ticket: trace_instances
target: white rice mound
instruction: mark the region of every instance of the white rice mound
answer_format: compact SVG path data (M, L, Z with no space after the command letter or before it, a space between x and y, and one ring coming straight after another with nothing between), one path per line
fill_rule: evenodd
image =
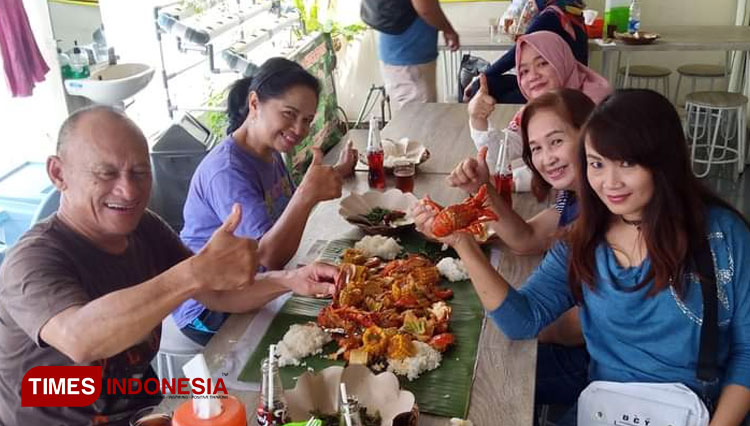
M436 265L441 275L442 275L452 282L466 280L470 279L469 278L467 271L461 260L451 257L447 257L440 260Z
M321 328L311 322L307 324L293 324L285 334L282 340L277 343L277 347L279 358L278 362L280 367L291 365L299 366L301 363L301 359L313 354L321 353L323 346L332 340L331 336Z
M392 260L404 249L392 238L379 235L374 235L364 237L354 245L354 248L363 252L365 256L370 257L376 256L385 260Z
M388 371L398 375L406 376L409 381L415 380L424 372L432 370L439 367L442 357L441 353L436 350L429 345L419 341L412 342L417 350L416 356L408 357L401 360L392 359L388 359Z

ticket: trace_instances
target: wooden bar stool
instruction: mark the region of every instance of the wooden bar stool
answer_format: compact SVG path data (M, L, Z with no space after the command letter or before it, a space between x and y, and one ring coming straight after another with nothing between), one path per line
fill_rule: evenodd
M710 91L714 91L714 83L715 79L723 79L727 78L727 67L719 65L707 64L687 64L677 67L678 78L674 98L674 104L677 105L681 83L683 77L691 80L691 93L696 91L696 84L699 79L708 79L710 83Z
M669 98L670 90L670 84L669 79L672 72L670 69L664 67L647 65L632 65L618 68L617 85L618 88L626 88L630 87L651 89L662 93L665 97ZM661 90L659 90L659 83L661 83Z
M708 79L710 83L710 91L714 91L714 79L724 79L728 80L730 70L732 66L732 51L726 51L724 65L692 63L682 65L677 68L678 78L674 99L674 104L677 105L682 78L684 77L691 80L691 92L695 92L698 79Z
M712 165L723 164L735 164L734 177L736 181L744 169L746 146L746 110L748 99L743 95L738 93L710 91L689 93L686 98L687 122L686 134L691 146L691 159L694 173L698 178L707 176L710 171ZM702 173L696 171L696 164L705 164L705 169ZM698 150L705 150L705 156L698 156ZM736 146L729 146L732 140L736 141Z

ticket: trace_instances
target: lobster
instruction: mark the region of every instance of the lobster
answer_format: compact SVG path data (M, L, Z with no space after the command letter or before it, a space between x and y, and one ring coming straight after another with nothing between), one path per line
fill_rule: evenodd
M498 216L490 209L487 200L487 184L481 186L476 195L469 197L461 203L449 206L445 208L436 203L427 196L423 198L422 202L436 210L437 214L434 219L432 229L432 233L437 237L445 237L457 231L466 231L484 238L486 232L483 222L498 220Z

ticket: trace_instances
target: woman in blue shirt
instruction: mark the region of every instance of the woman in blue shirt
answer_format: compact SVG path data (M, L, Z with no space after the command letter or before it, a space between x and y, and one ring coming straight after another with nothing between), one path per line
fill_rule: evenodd
M579 217L565 240L555 244L522 288L516 291L490 265L473 239L461 232L445 238L461 256L479 296L493 321L505 334L514 339L531 338L569 308L579 304L582 329L591 358L590 379L623 382L681 382L689 387L711 406L716 406L711 425L739 425L750 407L750 229L742 215L703 186L692 173L680 119L669 101L655 92L644 90L624 90L612 96L596 109L582 130L584 143L579 156L582 166L579 187ZM696 373L702 316L701 287L691 260L706 239L713 256L717 283L719 340L717 357L720 371L718 387L697 380ZM431 228L432 214L423 208L418 210L418 227L425 232Z
M577 216L577 200L575 192L580 168L578 162L580 131L594 107L594 102L582 92L565 88L549 92L536 98L525 107L521 120L522 157L532 173L531 190L539 200L548 199L551 190L556 191L555 204L527 220L517 213L493 191L489 191L491 206L500 218L489 224L509 249L518 254L529 255L541 254L550 247L562 228L569 226ZM574 308L544 329L538 336L539 342L537 369L536 404L557 404L572 405L576 399L574 392L557 392L560 387L581 390L587 385L588 357L581 332L578 310ZM482 148L477 158L468 158L457 166L448 178L449 184L474 194L481 185L490 183L489 172L485 157L487 148Z

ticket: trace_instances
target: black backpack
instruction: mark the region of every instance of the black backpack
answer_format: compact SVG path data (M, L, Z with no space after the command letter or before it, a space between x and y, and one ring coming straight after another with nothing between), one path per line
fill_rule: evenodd
M413 23L417 16L417 12L412 5L411 0L362 0L361 7L361 19L369 26L379 31L384 33L397 35L402 33Z
M479 57L473 56L469 54L464 54L461 60L460 69L458 76L458 101L459 103L463 102L463 97L464 89L472 82L473 78L486 71L490 64L489 62Z

